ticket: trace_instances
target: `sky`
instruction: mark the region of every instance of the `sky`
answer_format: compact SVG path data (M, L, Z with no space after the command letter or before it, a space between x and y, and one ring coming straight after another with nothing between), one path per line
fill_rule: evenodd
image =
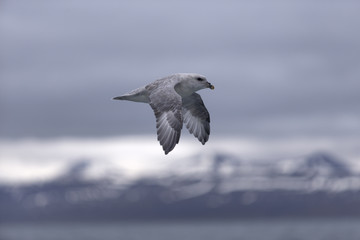
M60 1L46 0L2 0L0 4L0 183L22 183L47 180L63 174L73 162L90 160L89 174L93 177L106 175L106 169L116 169L117 174L132 177L156 172L195 156L210 156L220 151L247 160L265 159L271 161L305 156L314 152L328 152L350 163L353 169L357 169L360 158L360 34L358 30L360 21L360 2L353 0L275 0L175 1L155 0L109 1L91 0ZM214 91L207 89L199 91L211 116L211 136L205 147L183 129L180 142L170 154L165 156L156 138L155 118L152 109L147 104L112 100L113 97L121 95L165 76L181 72L202 73L215 87Z
M211 115L212 136L223 135L266 138L281 137L320 137L337 138L358 137L360 132L360 111L358 105L360 101L360 34L358 30L360 6L359 1L309 1L262 0L250 1L166 1L162 0L148 1L44 1L6 1L1 1L0 16L0 78L0 135L2 139L78 137L107 137L137 134L155 134L155 120L151 108L145 104L129 102L111 101L112 97L120 95L165 76L179 72L195 72L206 76L215 87L215 91L201 90L200 93Z

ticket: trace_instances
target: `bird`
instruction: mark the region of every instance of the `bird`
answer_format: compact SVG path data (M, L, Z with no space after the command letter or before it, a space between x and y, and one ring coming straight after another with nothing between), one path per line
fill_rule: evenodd
M210 115L204 104L200 95L196 93L199 90L208 88L213 90L214 86L208 82L205 76L194 73L176 73L157 80L145 86L138 88L120 96L114 97L113 100L125 100L137 102L148 103L154 112L156 120L157 138L161 145L165 154L166 155L175 148L179 141L183 124L186 126L190 133L194 135L203 145L208 141L210 133Z

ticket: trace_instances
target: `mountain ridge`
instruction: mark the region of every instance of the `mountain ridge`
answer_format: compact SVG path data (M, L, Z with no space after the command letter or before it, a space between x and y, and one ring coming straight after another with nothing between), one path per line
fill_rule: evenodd
M234 155L221 152L207 157L207 168L202 167L196 174L184 174L181 170L177 176L173 171L169 174L161 175L143 176L129 182L125 178L123 183L118 177L114 182L114 176L106 175L98 179L86 179L86 172L93 167L94 161L87 159L80 159L69 166L63 174L49 181L40 183L15 186L0 184L0 221L70 220L97 220L153 219L212 218L272 217L317 216L360 216L360 211L350 209L360 202L360 176L352 171L343 161L328 153L314 153L298 159L295 165L284 168L285 163L272 164L267 161L263 162L258 161L254 162L244 160ZM205 158L196 154L189 162L200 164L199 158Z

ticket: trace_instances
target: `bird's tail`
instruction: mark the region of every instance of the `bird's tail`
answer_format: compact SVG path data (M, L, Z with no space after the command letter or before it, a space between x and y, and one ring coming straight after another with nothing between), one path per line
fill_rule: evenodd
M144 88L140 88L135 90L129 93L116 97L113 98L113 100L126 100L130 101L139 102L149 103L150 100L149 100L146 89Z
M129 96L123 95L122 96L118 96L111 99L115 100L129 100Z

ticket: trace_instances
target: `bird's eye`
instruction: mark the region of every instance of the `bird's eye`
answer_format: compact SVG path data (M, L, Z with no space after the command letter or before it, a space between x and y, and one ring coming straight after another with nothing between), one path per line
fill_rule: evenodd
M196 78L198 81L203 81L204 79L200 77Z

